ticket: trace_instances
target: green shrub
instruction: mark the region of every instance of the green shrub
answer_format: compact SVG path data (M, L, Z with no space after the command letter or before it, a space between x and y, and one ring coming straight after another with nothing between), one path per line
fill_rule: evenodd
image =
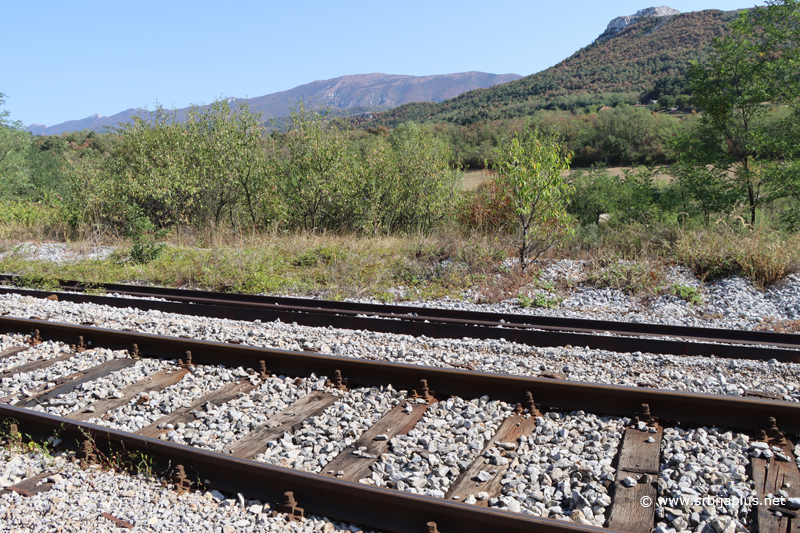
M130 208L130 221L126 234L132 241L132 247L129 253L130 260L136 264L146 264L158 258L166 247L166 244L156 240L164 237L165 233L163 229L157 231L155 226L150 219L142 215L141 209L134 206Z
M627 294L636 295L654 294L663 284L666 278L666 273L662 262L643 259L636 261L628 261L602 258L591 261L586 270L586 283L599 288L612 288L621 290Z
M688 302L693 305L700 305L702 302L702 296L697 288L679 284L674 284L668 288L668 292Z

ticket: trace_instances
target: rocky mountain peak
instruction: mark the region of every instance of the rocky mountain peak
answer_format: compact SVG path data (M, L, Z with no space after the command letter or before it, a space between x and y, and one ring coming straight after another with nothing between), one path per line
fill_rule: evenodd
M615 35L631 24L642 18L659 17L669 17L680 14L680 11L666 6L659 7L650 7L638 11L632 15L617 17L610 21L605 31L598 37L597 41L601 41L609 38Z

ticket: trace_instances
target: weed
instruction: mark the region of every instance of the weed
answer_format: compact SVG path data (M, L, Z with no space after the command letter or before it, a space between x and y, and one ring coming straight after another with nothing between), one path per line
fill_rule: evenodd
M666 276L663 264L657 261L642 260L638 261L626 261L601 258L590 262L587 268L586 283L600 288L615 288L632 295L643 295L654 294L663 283Z
M60 285L58 280L49 276L33 274L24 274L18 278L17 286L26 287L37 290L44 291L50 291L58 289Z
M754 329L758 331L767 331L779 333L791 333L796 334L800 333L800 320L776 320L768 320L760 326Z
M110 450L108 454L104 454L98 447L94 436L92 433L81 428L80 431L85 440L89 440L89 447L96 457L99 464L102 470L124 471L134 475L141 475L145 477L153 477L156 475L155 470L155 464L153 458L143 452L136 450L127 450L123 442L120 449L115 449L109 446Z
M6 418L0 425L0 441L4 441L11 451L18 453L29 454L34 454L40 456L49 462L53 459L53 455L51 447L57 440L63 426L52 436L43 442L36 441L31 435L22 433L17 429L19 424L17 420L10 418Z
M534 297L533 301L533 305L537 307L552 308L556 308L561 301L561 299L556 297L549 297L543 293L537 293Z
M702 296L698 289L694 287L678 284L674 284L668 288L668 292L684 300L693 305L698 305L702 304Z
M83 292L88 295L103 296L107 293L105 289L101 284L90 283L86 284Z
M773 284L797 268L800 263L800 240L797 235L789 237L778 232L761 229L738 231L721 226L712 231L695 232L685 235L675 243L674 248L676 259L695 271L704 281L711 281L733 274L742 274L758 286L763 287Z
M387 292L378 292L374 295L376 299L386 304L394 301L396 298L394 294L390 292L386 291Z
M310 267L320 265L327 265L333 263L339 254L335 248L323 246L301 253L293 263L294 266L303 267Z

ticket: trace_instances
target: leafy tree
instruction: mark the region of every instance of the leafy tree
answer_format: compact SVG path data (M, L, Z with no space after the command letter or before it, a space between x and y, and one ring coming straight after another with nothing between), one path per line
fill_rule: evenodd
M799 0L771 0L766 7L742 12L732 24L732 33L724 39L714 39L715 53L704 66L694 61L691 65L689 77L695 100L704 111L701 121L703 126L694 148L684 157L684 161L692 159L695 165L711 165L718 170L732 173L735 182L742 192L749 208L751 223L755 223L757 209L762 202L769 187L786 192L785 185L780 178L781 172L768 173L769 156L781 151L769 133L767 115L770 109L765 103L771 101L784 101L798 110L798 45L800 14ZM796 130L796 120L787 125L789 131ZM792 144L784 142L784 152L791 154L792 149L786 150Z
M800 0L769 0L766 8L755 8L744 26L748 36L755 44L765 75L770 80L771 102L785 105L791 112L788 116L779 119L767 135L767 151L774 157L765 166L764 173L769 191L774 199L785 198L790 202L783 211L781 217L793 230L800 227Z
M514 242L518 249L520 266L524 271L530 261L536 259L566 236L574 232L566 207L574 188L562 179L561 173L569 168L571 155L556 136L545 133L534 127L500 140L494 157L493 168L510 192L516 220Z
M455 196L458 176L449 166L450 153L449 148L443 140L424 128L413 123L406 123L397 128L389 138L394 166L396 170L395 179L389 182L391 192L387 191L386 198L387 202L382 206L385 213L385 227L390 232L399 230L412 231L427 231L443 218L449 210Z
M587 170L581 169L575 169L570 172L570 183L575 188L575 192L572 196L568 205L568 212L577 218L582 227L593 224L599 224L601 215L610 212L615 204L615 196L619 181L609 173L605 165L598 163Z
M354 194L353 152L342 124L329 118L328 114L316 113L306 109L301 103L299 108L292 111L289 131L279 139L271 140L282 145L271 148L271 166L276 177L278 190L286 210L286 223L291 227L297 227L312 231L335 228L340 229L345 222Z
M28 186L28 176L27 157L31 142L31 137L20 121L12 121L8 118L10 114L8 110L2 110L0 114L0 196L4 197L13 196L19 196ZM0 107L5 103L4 94L0 92Z
M161 227L176 224L219 225L226 216L233 228L243 224L255 226L260 222L260 193L268 177L266 162L261 145L261 121L259 115L251 113L246 104L239 104L232 110L227 101L219 100L206 107L193 107L182 122L177 112L166 111L160 106L147 115L134 117L133 123L122 124L118 129L120 140L113 149L108 167L111 179L102 184L109 198L120 204L111 208L111 217L133 210L120 208L130 205L141 207L141 213Z

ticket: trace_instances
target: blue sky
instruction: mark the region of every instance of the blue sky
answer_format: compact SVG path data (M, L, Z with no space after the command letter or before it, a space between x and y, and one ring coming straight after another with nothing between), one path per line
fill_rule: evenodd
M39 2L9 2L2 8L4 23L0 32L0 93L4 93L11 120L51 125L96 114L111 115L131 107L151 107L157 102L168 107L207 103L221 96L254 97L288 89L319 79L374 72L397 74L426 75L473 71L527 75L543 70L592 42L615 16L628 15L652 5L630 0L608 4L594 1L461 1L413 0L392 4L372 1L320 2L230 1L226 3L201 1L69 2L44 0ZM726 10L753 7L752 0L672 0L668 5L683 12L710 9Z

